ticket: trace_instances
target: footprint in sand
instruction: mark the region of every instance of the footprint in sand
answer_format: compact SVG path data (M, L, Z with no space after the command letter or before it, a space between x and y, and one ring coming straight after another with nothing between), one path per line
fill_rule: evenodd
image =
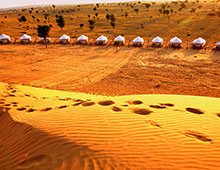
M17 90L12 90L11 93L15 93L16 91Z
M133 111L134 113L143 115L147 115L151 113L152 113L152 111L148 109L144 108L134 108Z
M1 101L0 104L4 104L5 103Z
M59 106L58 109L61 109L69 107L66 105L61 105L63 106Z
M129 106L126 104L120 106L127 107Z
M36 169L36 168L40 169L40 166L41 168L44 164L44 166L49 165L53 162L52 161L51 157L44 155L38 155L40 156L31 157L26 159L18 164L16 168L18 170L32 169Z
M156 127L162 128L159 124L154 121L150 120L145 121L146 123Z
M82 106L91 106L95 104L95 102L86 102L82 103Z
M220 119L220 113L216 114Z
M189 108L186 108L187 111L192 113L199 114L204 114L204 112L199 109L193 108L187 107Z
M48 108L44 108L40 110L40 111L44 112L52 110L52 108L50 107L46 107Z
M12 104L5 104L2 106L10 106Z
M76 102L78 103L74 103L73 106L77 106L83 103L84 102Z
M173 107L174 105L175 104L169 103L160 103L161 106Z
M112 109L114 112L118 112L122 111L122 109L116 106L113 106Z
M104 106L108 106L114 104L115 102L111 100L104 100L106 101L102 101L98 102L99 105Z
M34 112L36 110L31 108L26 111L28 112Z
M184 133L185 136L197 139L204 142L212 142L212 139L211 139L207 137L203 134L198 132L190 131L188 131Z
M165 109L166 107L165 106L155 105L148 105L152 108L159 109Z
M19 111L23 111L27 109L25 107L21 107L16 109Z
M128 101L127 103L134 105L139 105L143 103L143 102L139 100L136 100L132 101Z
M15 104L14 103L13 107L17 107L19 105Z
M18 102L11 102L11 104L18 104Z
M15 97L15 95L14 94L10 94L7 96L11 97Z

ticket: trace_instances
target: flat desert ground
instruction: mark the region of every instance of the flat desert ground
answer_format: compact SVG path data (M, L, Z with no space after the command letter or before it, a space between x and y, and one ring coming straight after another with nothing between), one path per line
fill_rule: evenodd
M101 169L110 170L125 170L161 169L165 170L194 169L202 169L213 170L219 166L220 152L220 136L219 132L220 114L219 100L220 92L219 84L220 64L219 52L185 49L175 50L168 48L155 49L151 48L113 47L76 46L50 45L46 48L41 45L6 45L0 47L1 60L0 65L0 111L0 169L9 170L52 170L56 169L83 170Z
M138 48L128 47L116 47L108 46L104 47L88 46L56 45L52 44L46 48L42 45L8 45L0 46L0 54L1 58L0 67L0 82L28 85L37 87L61 90L114 96L136 94L169 94L190 95L216 97L220 97L220 81L219 77L220 73L220 53L209 50L203 50L182 49L176 50L166 47L156 49L151 47Z

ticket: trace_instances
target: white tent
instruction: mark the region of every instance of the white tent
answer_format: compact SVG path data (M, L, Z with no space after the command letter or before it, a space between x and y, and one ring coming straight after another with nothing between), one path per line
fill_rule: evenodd
M20 40L30 40L31 42L31 36L30 36L26 34L24 34L21 38L20 36Z
M62 35L59 39L61 43L68 43L70 40L70 36L66 35L65 33L64 35Z
M80 35L82 36L78 37L78 39L77 39L79 44L88 44L88 39L90 39L86 36L84 35Z
M220 47L220 42L217 42L216 45L218 47Z
M182 40L177 37L175 37L171 39L170 42L172 44L181 44L182 42Z
M138 36L134 39L133 40L134 44L135 42L142 43L144 42L144 39Z
M176 47L180 47L180 45L182 42L182 40L177 37L175 37L170 40L171 46Z
M84 35L81 35L80 38L79 36L77 40L80 41L88 41L88 37Z
M138 36L134 39L133 38L133 43L136 47L137 46L143 45L144 41L144 39Z
M196 39L192 42L193 45L198 47L202 47L206 44L206 40L204 40L204 39L200 37Z
M43 41L45 39L43 37L39 37L39 40ZM50 37L46 37L46 40L50 40Z
M32 39L31 36L30 36L26 34L24 34L21 38L20 36L20 41L23 43L30 43Z
M162 45L163 43L163 39L160 37L159 36L155 37L152 41L152 44L155 45Z
M51 38L50 37L46 37L45 42L48 43L50 42ZM43 37L39 37L39 39L43 44L44 42L44 38Z
M97 43L100 44L106 44L108 42L108 38L105 36L102 35L96 39Z
M114 39L114 42L118 42L122 43L123 46L125 42L125 38L122 36L120 35Z
M10 36L3 34L0 36L0 42L3 43L9 43L10 41Z

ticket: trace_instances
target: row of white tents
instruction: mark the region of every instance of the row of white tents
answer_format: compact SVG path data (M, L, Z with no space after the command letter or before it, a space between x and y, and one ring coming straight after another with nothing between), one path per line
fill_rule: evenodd
M204 47L207 41L200 37L196 39L192 42L192 43L194 47ZM171 46L176 47L181 47L182 41L180 38L176 37L175 37L171 39L170 38L170 42ZM108 42L108 38L105 36L102 35L96 39L96 43L100 45L106 45ZM138 36L134 39L133 40L133 45L136 46L143 46L144 42L144 39ZM155 46L162 46L163 44L163 40L161 37L157 36L152 41L152 45ZM24 34L24 35L20 37L21 44L22 43L30 43L32 40L30 35ZM87 36L83 35L81 35L77 40L79 44L88 44L89 39ZM115 44L122 45L126 44L125 43L125 38L122 36L120 35L114 39ZM70 36L69 36L65 34L59 38L60 43L69 43L70 41ZM10 36L3 34L0 37L0 42L3 43L9 43L11 39L10 40ZM47 37L45 41L50 42L50 37ZM217 48L218 47L220 47L220 42L216 43ZM44 38L40 37L40 40L44 42Z

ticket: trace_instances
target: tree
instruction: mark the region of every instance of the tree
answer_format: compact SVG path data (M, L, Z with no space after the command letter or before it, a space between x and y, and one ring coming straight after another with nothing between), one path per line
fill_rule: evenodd
M90 15L87 16L90 18Z
M106 14L106 19L109 20L110 19L110 15L108 14Z
M65 25L64 17L61 15L60 15L56 17L56 20L57 24L61 29L62 31L62 29Z
M51 6L55 9L56 8L54 4Z
M38 20L37 18L37 22L40 22L39 18Z
M145 6L147 9L152 5L148 3L147 4L146 2Z
M115 21L111 21L110 24L114 30L115 25L116 25Z
M80 26L81 30L84 26L84 24L81 23Z
M139 11L139 9L134 9L134 11L138 13Z
M98 17L98 13L95 13L95 16Z
M196 12L196 8L193 8L189 11L192 13Z
M199 8L197 9L202 9L202 5L201 5L197 7Z
M38 26L37 30L38 34L39 37L43 37L44 38L44 42L45 42L47 37L49 36L49 32L51 28L50 26L46 25L38 25ZM46 45L46 49L47 47L47 43L45 43Z
M111 21L115 21L116 19L115 15L113 14L112 13L109 17L109 18Z
M24 24L27 20L25 16L21 16L18 20L20 21L18 22L24 22Z
M128 17L128 13L126 11L125 15L126 19Z
M95 11L98 9L95 7L92 9Z
M89 27L91 31L94 29L94 25L90 25Z
M94 19L92 20L88 20L89 24L90 24L89 29L90 27L91 31L93 30L95 26L94 25L96 22Z

